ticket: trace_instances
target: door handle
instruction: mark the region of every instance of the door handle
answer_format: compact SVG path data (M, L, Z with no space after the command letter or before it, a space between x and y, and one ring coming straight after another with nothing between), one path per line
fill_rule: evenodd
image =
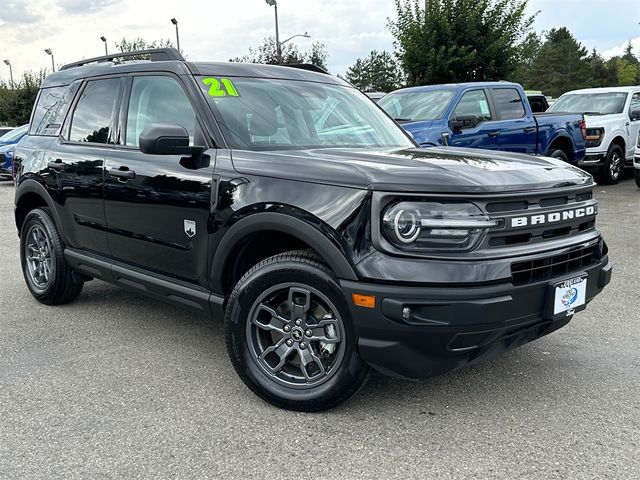
M524 133L534 133L536 131L536 127L528 127L524 128Z
M48 168L58 171L62 171L66 169L66 164L59 158L54 161L51 161L47 163Z
M110 175L117 178L121 180L126 180L135 178L136 175L134 171L130 170L126 167L123 166L118 168L113 168L108 171Z
M492 131L494 132L489 132L488 135L489 137L493 138L497 137L500 133L499 131Z

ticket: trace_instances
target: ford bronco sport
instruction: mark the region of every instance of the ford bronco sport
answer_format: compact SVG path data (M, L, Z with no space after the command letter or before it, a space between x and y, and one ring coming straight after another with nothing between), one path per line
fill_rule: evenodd
M130 61L126 53L69 64L43 81L27 134L15 151L15 219L20 237L21 260L27 287L38 301L54 306L77 298L85 282L94 278L223 319L228 351L237 373L254 393L279 407L310 411L330 408L349 398L366 380L370 368L405 378L419 378L447 372L543 336L563 326L607 285L612 271L605 243L595 225L597 209L591 176L559 160L503 152L441 147L422 149L372 101L344 81L306 66L291 67L230 63L188 63L172 48L143 52L149 61Z

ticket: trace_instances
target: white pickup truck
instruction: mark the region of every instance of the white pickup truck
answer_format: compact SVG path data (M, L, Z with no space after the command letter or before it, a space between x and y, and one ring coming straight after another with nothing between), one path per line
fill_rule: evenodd
M635 152L634 162L635 178L636 185L640 188L640 135L639 133L638 140Z
M628 87L595 88L572 91L564 94L549 108L548 112L584 113L587 130L586 145L586 156L579 166L594 173L600 183L617 183L625 166L633 166L634 151L640 128L640 86Z

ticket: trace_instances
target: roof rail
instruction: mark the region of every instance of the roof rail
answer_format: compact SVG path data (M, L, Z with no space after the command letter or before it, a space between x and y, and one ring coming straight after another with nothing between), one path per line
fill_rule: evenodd
M66 70L71 68L83 66L92 63L112 62L116 59L124 59L134 57L138 57L142 55L149 55L152 62L157 61L167 61L174 60L183 61L185 60L179 51L173 48L161 48L157 49L153 49L127 52L114 53L114 54L91 58L67 64L61 67L60 70Z
M314 72L326 74L329 74L329 72L318 66L313 64L301 63L299 64L279 64L279 66L281 66L301 69Z

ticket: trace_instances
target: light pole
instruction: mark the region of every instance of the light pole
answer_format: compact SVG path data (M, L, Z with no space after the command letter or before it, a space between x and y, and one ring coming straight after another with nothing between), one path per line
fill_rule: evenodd
M15 89L14 81L13 79L12 68L11 63L9 59L5 59L4 62L8 67L9 65L10 74L10 78L11 88L14 89Z
M106 57L108 55L108 51L107 40L105 36L101 36L100 38L101 40L104 44L105 49L105 53Z
M51 56L52 66L52 71L55 72L55 67L54 56L52 50L53 49L48 48L44 50L46 54Z
M171 23L175 26L176 32L176 39L177 49L180 53L180 46L179 35L178 22L176 18L172 18L171 21Z
M294 38L299 37L307 38L311 38L310 34L309 36L307 31L303 34L297 34L290 37L281 42L280 45L282 46Z
M282 55L281 44L279 40L279 28L278 19L277 0L265 0L268 5L274 7L275 11L275 19L276 41L276 47L277 59L280 64L282 61Z

